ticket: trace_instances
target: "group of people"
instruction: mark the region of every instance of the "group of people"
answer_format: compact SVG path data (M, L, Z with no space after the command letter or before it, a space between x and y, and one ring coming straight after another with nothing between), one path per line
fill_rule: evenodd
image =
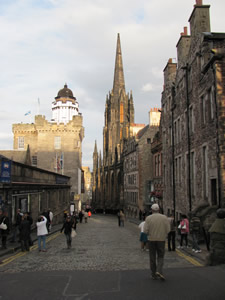
M61 229L61 233L64 232L66 238L67 248L70 249L72 244L72 237L75 237L76 233L77 224L80 222L81 224L83 221L83 217L85 221L86 224L88 222L88 218L92 217L90 216L92 215L90 210L88 211L80 210L78 214L76 211L75 211L70 214L66 211L64 213L64 218L63 225Z
M11 227L9 221L8 212L6 209L4 212L0 209L0 224L3 224L0 229L0 233L2 241L2 249L7 249L7 238L9 234L11 229L12 233L10 243L21 242L21 249L24 253L24 251L29 251L33 243L31 236L31 232L33 221L33 219L30 212L22 212L21 209L17 209L15 218L15 222ZM36 224L37 228L38 246L40 252L41 250L41 241L43 241L43 251L46 251L45 243L46 235L50 232L53 219L53 214L50 209L48 210L44 210L42 214L38 219Z
M151 214L145 218L143 220L139 225L140 231L141 231L140 236L141 247L142 251L149 250L150 260L150 267L152 274L152 279L158 279L165 280L163 273L163 266L165 251L165 243L168 238L168 251L176 251L176 244L175 240L176 236L176 230L178 229L181 236L180 241L180 246L177 247L182 249L184 240L188 248L188 235L190 231L192 235L192 249L196 254L201 252L198 242L198 236L201 228L200 219L196 215L192 214L190 224L186 215L182 215L177 228L175 222L174 217L171 215L168 217L160 213L158 204L154 203L151 208Z
M21 251L29 251L31 246L34 244L31 238L31 227L33 223L33 220L29 212L22 212L18 208L15 218L15 222L12 227L11 243L15 243L17 241L21 243ZM64 212L63 225L60 231L65 233L68 248L71 248L71 243L72 241L71 236L75 235L76 226L78 222L82 223L84 218L85 224L91 216L91 211L86 211L82 210L78 213L75 211L71 214L66 211ZM44 209L43 213L39 216L36 223L38 244L38 252L46 252L46 238L47 234L51 231L53 220L53 212L49 209ZM10 224L7 210L4 211L0 209L0 234L2 242L2 249L7 249L7 238L10 232Z

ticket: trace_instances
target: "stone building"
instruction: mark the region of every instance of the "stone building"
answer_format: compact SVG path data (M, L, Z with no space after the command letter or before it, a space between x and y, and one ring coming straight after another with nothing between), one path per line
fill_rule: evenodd
M50 208L54 215L54 223L62 222L63 211L69 207L70 201L70 178L67 176L59 174L24 164L11 160L1 155L0 156L0 163L1 167L0 180L0 208L8 211L9 213L10 221L14 223L17 209L21 209L22 212L31 212L35 222L38 217L44 210Z
M153 162L153 178L151 187L151 191L149 195L149 201L150 205L154 203L158 203L160 208L160 212L164 212L163 205L163 180L162 159L163 161L162 152L162 142L161 125L158 132L155 135L152 142L151 147L152 156Z
M83 196L82 204L85 205L86 208L89 208L91 204L92 198L92 174L89 167L83 166L82 165L82 169L84 173L84 192L82 196Z
M71 179L71 200L76 200L76 203L80 201L82 170L81 172L82 160L82 141L84 137L83 118L80 112L79 113L78 103L71 90L65 84L64 88L59 91L52 104L52 119L50 122L45 119L45 116L40 115L36 115L34 123L30 124L13 124L14 144L14 151L8 154L13 158L17 159L17 161L24 162L22 159L26 158L28 163L30 157L30 164L33 166L69 176ZM18 153L21 153L21 160L19 160ZM26 155L22 154L26 151Z
M181 213L185 213L205 207L209 210L214 207L221 207L225 205L224 183L225 179L224 154L225 149L224 145L225 97L225 33L214 33L210 31L209 5L203 5L202 0L197 0L189 20L190 24L190 34L189 36L186 26L177 44L177 64L170 58L164 70L164 89L162 95L162 130L164 191L163 198L164 212L169 213L173 212L177 220Z
M113 89L106 97L105 112L105 122L103 130L103 159L97 149L97 145L95 142L95 147L93 155L93 197L92 201L93 205L96 209L105 209L113 211L124 207L123 188L123 167L122 154L124 146L124 141L132 135L135 130L131 128L134 127L134 107L132 93L126 94L123 68L121 47L119 34L118 33L117 42Z
M150 211L151 204L149 196L152 190L153 172L153 167L152 163L153 161L151 150L151 144L155 135L158 130L159 123L160 117L160 111L156 108L150 110L149 115L149 123L147 126L143 126L137 133L137 134L127 139L125 145L123 153L124 168L124 198L125 208L128 215L134 217L138 217L139 213L144 211Z

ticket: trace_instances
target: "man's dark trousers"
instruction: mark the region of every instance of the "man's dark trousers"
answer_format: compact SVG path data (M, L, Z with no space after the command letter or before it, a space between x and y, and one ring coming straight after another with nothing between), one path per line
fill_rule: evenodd
M172 251L170 250L175 251L175 240L176 232L174 231L170 231L168 235L168 250L170 251ZM172 244L172 250L171 247L171 242Z
M158 272L159 272L161 275L163 266L165 251L165 241L149 241L149 246L150 264L150 268L152 272L153 277L157 271ZM156 261L156 255L157 257L157 264Z

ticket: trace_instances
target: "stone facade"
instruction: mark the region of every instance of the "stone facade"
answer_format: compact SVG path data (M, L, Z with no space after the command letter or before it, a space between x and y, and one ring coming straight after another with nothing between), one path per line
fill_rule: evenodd
M224 91L225 81L225 33L210 33L209 5L203 5L201 1L197 1L190 18L190 36L185 28L177 44L177 64L170 58L164 70L164 89L162 95L162 130L164 191L163 196L164 213L173 213L178 220L181 213L187 213L194 210L198 210L201 206L225 206L224 183L225 178L224 167L224 127L225 95Z
M159 129L159 130L155 135L153 139L153 141L151 145L151 150L153 157L152 156L153 162L153 174L152 187L149 199L150 200L150 204L157 203L158 203L161 212L164 213L163 204L163 178L162 159L163 161L162 152L162 144L161 125Z
M48 122L44 116L36 115L34 123L30 124L13 124L14 144L14 150L21 151L29 149L29 152L31 160L31 165L51 171L60 174L64 174L71 177L71 189L72 199L75 195L77 200L81 192L81 181L82 141L84 137L83 118L81 114L77 112L77 108L71 107L74 111L69 114L68 105L65 109L66 113L63 120L63 107L59 107L61 102L62 106L71 101L75 102L72 92L65 85L64 89L60 90L56 99L57 105L53 113L54 117L54 121ZM71 103L75 105L77 103ZM59 119L56 119L58 115Z
M123 166L124 174L124 198L125 208L127 215L138 218L140 211L149 211L151 206L150 198L149 195L152 190L153 172L153 164L152 166L153 159L151 151L151 144L156 133L157 132L160 118L160 111L155 108L150 110L149 117L149 125L146 126L139 130L135 136L131 137L126 141L123 153L124 168Z
M14 224L17 209L20 208L22 212L31 212L35 222L39 215L46 209L51 209L54 215L54 223L62 223L63 211L69 207L70 201L70 178L66 176L16 162L0 155L1 174L0 175L0 208L8 210L10 219ZM5 163L7 167L7 174L5 174L4 167Z
M82 169L84 173L84 191L82 203L85 204L85 205L88 209L90 205L92 200L92 174L89 167L82 166Z

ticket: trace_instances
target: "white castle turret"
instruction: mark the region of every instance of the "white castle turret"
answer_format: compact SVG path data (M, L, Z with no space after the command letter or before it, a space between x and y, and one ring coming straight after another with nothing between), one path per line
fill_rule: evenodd
M78 115L79 113L79 105L71 90L67 88L67 84L65 84L63 89L61 89L58 93L57 97L55 97L55 101L52 102L52 121L59 123L63 123L65 124L72 120L73 116Z

